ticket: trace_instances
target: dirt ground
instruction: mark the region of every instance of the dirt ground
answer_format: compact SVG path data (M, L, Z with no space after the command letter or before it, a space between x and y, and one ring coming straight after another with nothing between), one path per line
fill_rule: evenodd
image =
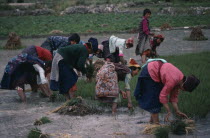
M139 124L138 122L147 122L150 117L149 113L145 112L137 107L135 109L135 113L132 115L130 115L126 108L119 108L117 116L112 116L110 108L105 108L105 113L97 115L78 116L60 115L57 113L51 113L49 112L63 104L61 102L57 102L53 103L49 102L47 98L39 98L38 93L27 92L27 97L28 103L26 104L21 103L15 91L1 90L0 93L0 138L26 138L30 130L35 127L33 124L36 119L40 119L42 117L48 117L52 122L37 127L44 133L48 134L53 138L117 138L155 138L151 135L147 135L141 134L146 124L147 123L143 123ZM196 123L198 129L192 134L184 136L176 136L172 135L169 137L176 138L208 138L210 135L210 117L202 122L200 121ZM163 119L163 113L161 116L161 122Z
M51 135L51 137L58 138L70 137L77 138L143 138L151 138L155 136L149 135L144 135L141 133L143 129L145 124L138 124L139 121L147 122L150 116L149 113L143 111L137 107L134 115L129 115L126 108L118 108L118 114L116 117L111 115L110 109L106 109L106 112L100 115L76 116L60 115L56 113L46 114L50 111L61 105L63 103L59 102L52 103L46 98L39 98L39 95L37 93L27 92L27 96L28 104L22 104L16 92L11 90L0 90L0 138L25 138L28 134L31 129L36 127L33 124L35 120L45 116L49 117L52 123L45 124L37 127L44 133L47 133ZM210 30L204 30L205 36L209 38L209 40L205 41L196 42L188 41L182 41L183 37L189 36L190 32L189 30L176 30L172 31L157 32L162 33L166 36L166 39L158 50L159 55L170 55L187 53L204 51L206 50L210 51L210 35ZM172 135L169 137L188 138L210 138L210 115L206 119L196 122L197 129L193 135L181 136L176 136ZM9 60L14 56L18 54L22 50L16 50L12 51L6 50L0 50L0 77L2 78L3 73L5 66ZM37 38L35 39L22 39L22 43L27 46L32 44L36 45L40 45L46 38ZM106 39L111 34L99 34L101 35L85 36L81 36L81 39L85 41L90 37L94 37L98 38L99 42ZM135 56L134 51L135 47L131 49L126 51L125 55L126 59L133 57L139 61L139 58ZM132 36L136 38L136 34L116 34L116 36L123 38L127 38ZM0 43L1 46L5 44L6 40L1 40ZM161 121L162 119L164 114L161 114Z

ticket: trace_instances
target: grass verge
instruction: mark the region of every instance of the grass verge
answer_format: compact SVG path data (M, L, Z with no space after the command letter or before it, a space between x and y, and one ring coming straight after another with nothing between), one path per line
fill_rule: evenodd
M1 28L0 36L3 37L7 36L11 32L15 32L19 35L22 36L53 35L49 33L53 30L61 30L64 34L75 33L81 33L86 34L90 33L121 32L131 32L136 29L137 29L142 16L141 14L121 13L117 14L111 13L105 14L76 14L61 16L57 16L53 15L49 16L18 16L0 17L0 30ZM158 15L152 14L152 18L150 20L150 27L160 27L162 24L167 23L173 27L191 26L204 25L209 25L210 19L210 15L188 16L182 16L178 15L176 16Z

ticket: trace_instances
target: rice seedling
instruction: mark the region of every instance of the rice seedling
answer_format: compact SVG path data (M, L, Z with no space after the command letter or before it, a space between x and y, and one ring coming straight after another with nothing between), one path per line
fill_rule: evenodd
M156 137L157 138L169 138L169 128L167 127L158 127L154 132L154 134Z
M54 90L51 96L50 95L50 100L51 102L55 102L55 101L57 98L57 92L55 91Z
M46 98L47 96L47 95L40 91L38 93L40 98Z
M186 134L186 125L187 127L186 123L180 120L177 120L172 122L170 127L173 134L180 135L182 135Z
M36 128L34 128L31 130L30 131L27 137L30 138L39 138L42 133L40 129Z
M51 120L47 117L43 117L40 119L35 121L34 124L35 125L40 125L48 123L51 123Z
M39 120L42 121L43 124L50 123L52 121L47 117L43 117Z

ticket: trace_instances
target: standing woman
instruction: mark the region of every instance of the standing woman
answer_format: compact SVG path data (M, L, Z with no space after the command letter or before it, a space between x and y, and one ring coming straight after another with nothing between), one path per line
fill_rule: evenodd
M159 123L159 116L158 116L161 110L162 105L166 108L167 114L165 117L165 121L169 121L169 116L171 115L171 111L169 107L168 102L171 102L176 114L179 116L187 118L187 115L181 112L178 107L177 102L178 104L178 95L180 90L191 92L198 86L200 82L194 75L186 76L176 67L170 63L168 63L163 59L149 59L145 65L142 69L141 73L138 79L137 85L135 90L134 95L139 104L140 108L141 108L151 113L151 118L150 122L153 123ZM169 95L169 100L168 98Z

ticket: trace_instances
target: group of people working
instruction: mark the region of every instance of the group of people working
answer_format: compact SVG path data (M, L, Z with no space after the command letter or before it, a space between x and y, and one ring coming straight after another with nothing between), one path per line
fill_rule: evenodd
M41 90L45 95L49 97L52 95L52 91L59 91L59 93L65 95L66 99L70 99L75 97L75 92L77 89L76 83L78 79L78 72L82 72L83 76L86 72L85 64L91 54L104 59L104 65L97 69L96 79L95 94L97 99L103 102L107 102L112 103L112 113L116 114L117 105L121 96L128 99L128 108L131 109L132 107L130 82L133 77L139 74L140 69L141 70L134 93L134 95L141 108L151 113L151 123L159 123L158 114L160 112L162 105L166 108L167 113L166 120L167 121L171 113L168 102L171 102L177 115L185 117L188 116L180 111L177 104L178 100L178 95L180 90L192 92L197 87L200 82L194 75L186 76L175 66L163 59L156 59L158 55L156 49L164 39L163 35L155 35L150 32L148 19L151 15L151 11L149 9L145 9L143 13L143 18L141 22L140 21L138 40L139 39L135 52L137 56L141 56L143 66L141 66L132 58L127 62L124 58L124 49L132 48L134 44L134 38L123 39L113 35L109 37L109 39L98 44L97 39L91 38L86 42L80 41L80 36L76 33L71 35L70 37L56 36L51 36L40 46L30 46L26 48L19 54L10 60L6 66L2 80L0 85L1 89L12 89L16 90L22 101L26 103L25 89L24 84L29 84L33 91ZM121 90L118 84L119 80L125 82L125 89Z

